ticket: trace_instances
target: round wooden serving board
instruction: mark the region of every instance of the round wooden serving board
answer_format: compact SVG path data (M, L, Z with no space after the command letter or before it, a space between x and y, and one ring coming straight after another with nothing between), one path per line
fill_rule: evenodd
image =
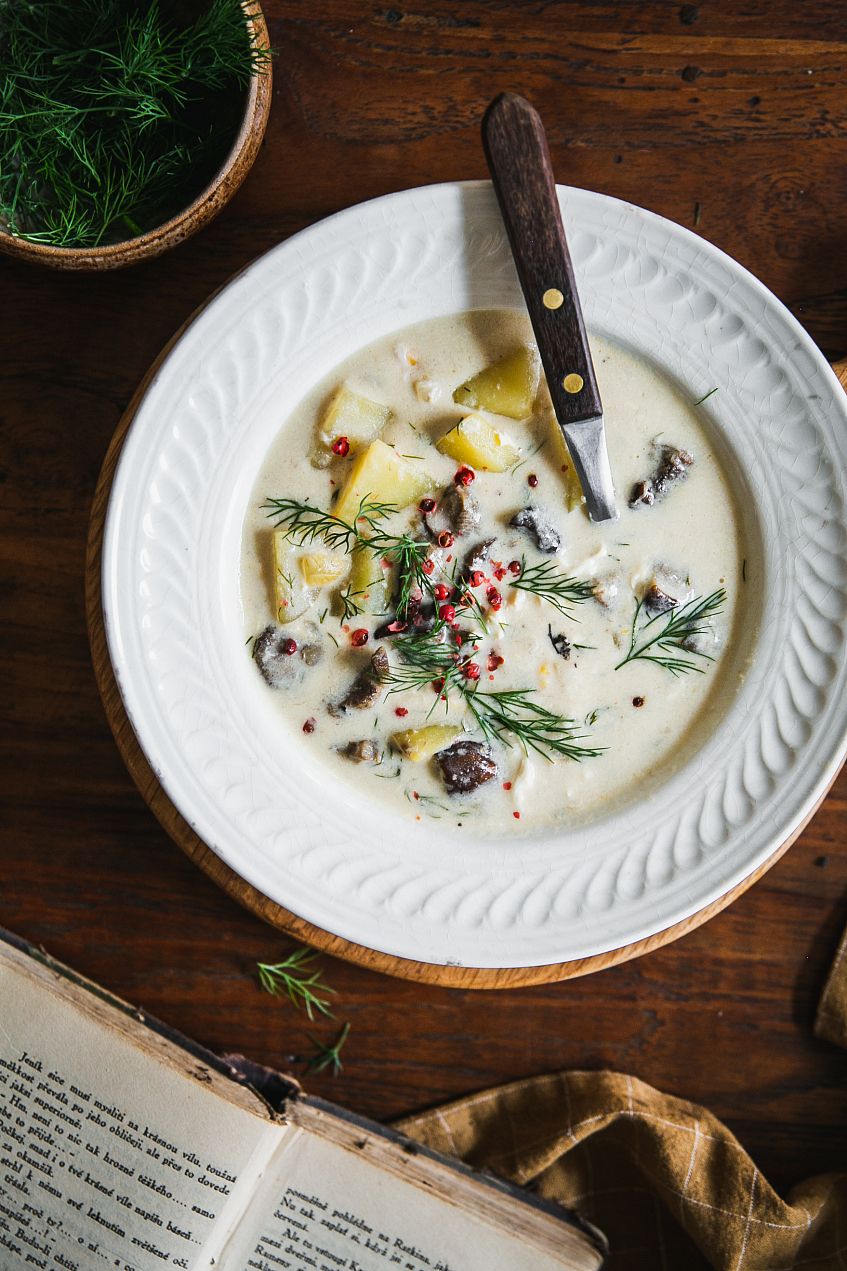
M126 436L149 383L176 342L201 310L197 310L177 332L150 368L122 417L110 445L99 477L92 508L86 556L86 609L93 664L106 715L127 768L150 809L177 845L224 891L263 920L309 946L376 971L415 981L471 989L498 989L556 981L586 975L636 957L674 941L714 917L752 885L788 850L822 803L827 790L802 825L777 848L769 859L732 890L685 920L643 940L584 959L539 966L500 969L448 966L395 957L341 938L314 925L274 902L235 873L197 836L162 789L147 760L125 712L108 653L101 599L101 572L104 525L113 479ZM847 389L847 359L832 366L843 386Z

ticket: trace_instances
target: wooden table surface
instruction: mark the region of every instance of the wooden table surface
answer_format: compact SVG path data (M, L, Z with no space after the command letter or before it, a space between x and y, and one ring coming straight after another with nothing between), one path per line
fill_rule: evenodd
M633 201L691 227L730 253L790 305L847 286L847 7L838 1L748 0L747 4L590 3L460 0L406 10L347 0L273 0L265 5L277 58L270 125L258 163L229 208L204 233L150 264L98 276L53 274L1 256L0 539L3 574L3 832L0 922L210 1047L302 1073L297 1057L335 1034L332 1021L310 1022L257 988L255 962L278 960L294 946L217 890L174 846L148 810L123 767L97 694L84 626L83 573L88 514L98 471L118 420L149 363L194 308L243 265L290 234L352 203L420 184L486 176L477 125L487 101L507 88L529 97L545 118L557 179ZM847 777L841 776L815 819L787 855L727 912L668 948L584 979L526 989L483 993L410 984L322 957L325 979L336 989L337 1022L351 1021L341 1077L309 1077L308 1089L376 1118L389 1118L507 1080L561 1068L616 1068L709 1107L729 1124L769 1179L781 1189L810 1174L844 1166L847 1143L847 1056L810 1035L815 1004L847 913ZM831 357L847 350L847 308L838 294L799 311Z

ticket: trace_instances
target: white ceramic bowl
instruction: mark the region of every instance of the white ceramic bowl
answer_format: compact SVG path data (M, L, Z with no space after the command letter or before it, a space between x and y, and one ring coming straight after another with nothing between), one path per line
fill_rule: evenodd
M740 650L753 658L737 694L703 747L650 797L573 833L483 840L396 818L332 782L285 730L243 647L238 581L241 523L263 458L291 407L332 367L358 348L412 322L472 308L520 307L521 296L495 199L487 182L421 188L353 207L292 238L256 262L225 289L187 330L156 375L134 419L113 485L104 546L103 603L111 658L131 723L164 790L201 838L238 873L279 904L334 934L389 954L431 963L491 967L537 966L600 954L660 932L715 901L760 867L808 817L845 755L845 489L847 401L828 365L798 323L756 279L699 237L650 213L598 194L558 189L588 327L649 359L695 400L719 387L702 409L745 510L751 589Z

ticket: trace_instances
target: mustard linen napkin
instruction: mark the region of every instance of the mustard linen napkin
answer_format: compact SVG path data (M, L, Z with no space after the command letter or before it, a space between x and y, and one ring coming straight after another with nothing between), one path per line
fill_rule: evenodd
M774 1191L732 1134L705 1108L665 1094L628 1075L611 1072L564 1072L518 1081L397 1122L394 1126L426 1145L525 1186L547 1198L563 1202L600 1228L610 1241L607 1271L698 1271L712 1267L725 1271L847 1271L847 1174L823 1174L798 1184L783 1201ZM847 935L846 931L821 1000L815 1026L816 1035L847 1047Z

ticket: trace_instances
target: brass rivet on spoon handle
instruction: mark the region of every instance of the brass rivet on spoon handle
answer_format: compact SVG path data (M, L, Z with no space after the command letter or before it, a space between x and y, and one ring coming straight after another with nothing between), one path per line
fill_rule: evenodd
M504 92L489 105L482 122L482 142L538 346L556 416L564 434L593 521L616 519L615 497L606 444L602 408L559 206L545 132L539 115L523 97Z

